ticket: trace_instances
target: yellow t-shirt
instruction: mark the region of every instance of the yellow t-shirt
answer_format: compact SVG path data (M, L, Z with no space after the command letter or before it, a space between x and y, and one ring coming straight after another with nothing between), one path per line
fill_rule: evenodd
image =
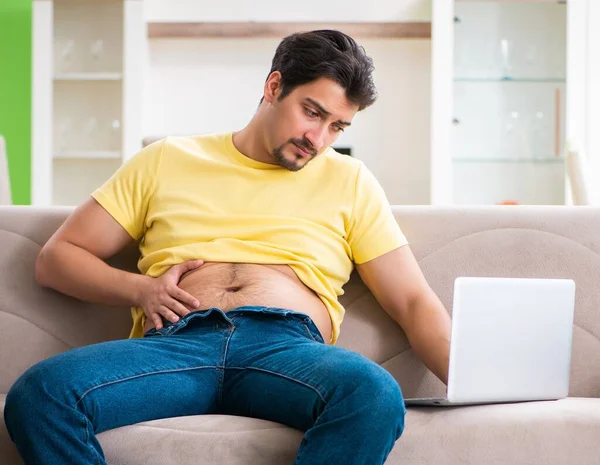
M141 238L138 268L142 274L158 277L170 267L188 260L199 258L211 262L274 264L289 265L301 281L319 296L329 311L333 327L331 344L337 340L344 310L337 297L343 293L342 287L348 280L353 269L353 262L361 264L406 244L406 240L393 216L388 202L380 185L361 161L328 149L299 171L293 172L279 166L255 161L236 150L231 133L189 137L170 137L149 145L126 162L93 196L136 240ZM142 308L132 308L133 326L130 337L142 337L145 318Z

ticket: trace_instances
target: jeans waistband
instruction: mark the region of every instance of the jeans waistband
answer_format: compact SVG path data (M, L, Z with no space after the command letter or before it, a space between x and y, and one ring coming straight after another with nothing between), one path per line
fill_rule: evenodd
M323 338L315 323L310 316L304 313L283 308L262 306L240 306L225 312L221 308L213 307L203 310L197 310L189 313L175 322L165 322L164 327L159 330L152 328L145 333L145 336L151 336L156 334L165 335L169 335L174 333L187 326L190 321L197 318L208 318L212 313L217 313L228 323L234 326L232 318L252 314L262 314L275 315L286 319L287 320L294 319L303 322L316 340L324 342Z

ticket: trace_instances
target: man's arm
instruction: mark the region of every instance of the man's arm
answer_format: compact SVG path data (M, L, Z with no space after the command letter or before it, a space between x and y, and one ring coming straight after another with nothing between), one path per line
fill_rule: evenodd
M151 319L158 330L162 327L162 318L174 321L190 312L183 304L194 308L199 305L196 299L177 285L182 274L203 265L201 260L192 260L172 267L158 279L117 269L108 265L104 260L116 254L133 240L127 231L92 197L74 211L41 250L36 263L36 279L40 284L81 300L115 306L131 306L142 307L147 317Z
M94 199L90 198L73 212L43 247L36 262L36 278L39 284L56 290L81 300L117 306L130 306L139 305L140 301L139 293L143 286L145 277L140 275L119 270L109 266L103 261L118 252L133 240L124 228L102 207Z
M412 252L408 246L403 246L365 263L355 266L363 281L371 291L382 307L404 330L415 353L438 378L447 384L449 360L451 321L448 313L425 279Z

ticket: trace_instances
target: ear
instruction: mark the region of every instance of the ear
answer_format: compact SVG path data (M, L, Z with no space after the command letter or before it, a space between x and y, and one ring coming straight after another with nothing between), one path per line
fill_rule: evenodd
M264 101L270 104L277 100L278 97L281 92L282 76L279 71L273 71L269 76L266 82L264 88Z

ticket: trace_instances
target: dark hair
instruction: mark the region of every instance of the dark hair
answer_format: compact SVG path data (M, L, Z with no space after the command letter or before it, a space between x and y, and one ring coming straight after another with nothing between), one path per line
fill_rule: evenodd
M374 68L372 59L365 52L364 48L356 43L353 38L337 30L317 30L308 32L296 33L285 37L277 47L269 74L279 70L282 76L282 90L279 99L283 99L297 87L323 77L332 79L346 90L346 97L354 104L358 105L360 111L374 103L377 98L377 92L371 76Z

